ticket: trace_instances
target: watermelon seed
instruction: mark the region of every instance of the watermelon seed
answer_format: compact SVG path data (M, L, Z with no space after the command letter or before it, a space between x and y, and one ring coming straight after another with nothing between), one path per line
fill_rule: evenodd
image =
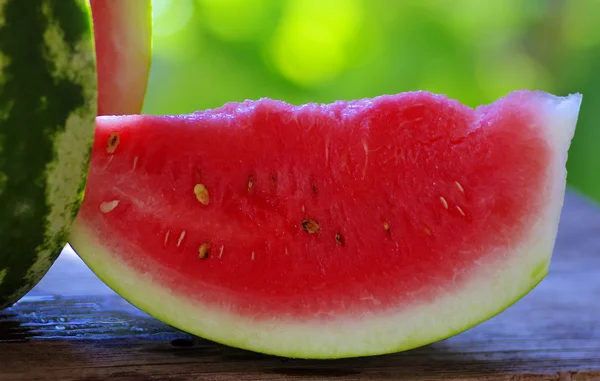
M344 246L345 243L343 238L341 234L342 233L337 232L335 235L335 239L337 244L341 246Z
M223 244L220 248L219 253L219 254L218 258L221 259L223 254L224 248Z
M383 222L383 227L387 234L388 233L389 235L390 231L390 227L388 222Z
M362 301L370 301L375 305L380 305L381 303L381 301L377 299L371 295L372 296L368 296L362 297L359 299Z
M206 259L208 256L210 247L210 243L207 241L205 241L205 242L201 244L198 250L198 257L201 259Z
M441 196L440 195L440 200L442 204L445 209L448 209L448 204L445 198Z
M138 158L138 156L136 156L135 158L134 156L133 163L133 169L131 170L135 171L137 166Z
M168 230L165 236L164 243L165 247L166 246L169 238L170 232L170 230Z
M100 211L103 213L108 213L115 209L118 205L120 201L118 200L112 200L114 201L110 201L102 202L100 205Z
M250 177L249 175L248 184L248 190L251 190L253 188L255 181L255 177L251 175Z
M362 173L362 178L364 179L366 174L368 163L368 159L369 151L368 146L365 140L364 139L360 142L362 143L365 154L365 162Z
M251 260L254 260L255 258L255 253L256 252L252 251L251 256Z
M317 221L312 218L306 218L301 222L302 228L304 231L310 234L315 234L319 233L320 229L320 227Z
M276 182L276 178L275 175L271 175L271 180L274 184Z
M208 205L209 203L209 193L206 187L202 184L196 184L194 188L194 193L199 202L204 205Z
M460 192L464 194L464 190L461 184L457 181L455 181L455 185L456 185Z
M182 231L182 233L181 233L179 238L177 242L177 247L181 247L180 246L185 236L186 232L187 231Z
M317 184L312 184L312 191L315 195L316 194L318 193L318 189L316 185Z
M457 205L456 208L458 211L463 217L466 216L464 212L461 207Z
M109 137L107 141L107 153L111 154L115 152L116 149L120 142L120 138L118 134L114 132L109 135Z
M429 228L425 227L424 230L425 234L429 236L433 235L432 234L431 230Z

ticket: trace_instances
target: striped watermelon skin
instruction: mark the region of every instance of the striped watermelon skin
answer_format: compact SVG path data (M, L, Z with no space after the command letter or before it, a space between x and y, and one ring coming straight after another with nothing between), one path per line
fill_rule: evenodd
M65 245L69 228L77 212L85 183L97 109L97 89L95 56L89 6L85 0L2 0L0 4L0 309L11 305L32 288L44 275Z

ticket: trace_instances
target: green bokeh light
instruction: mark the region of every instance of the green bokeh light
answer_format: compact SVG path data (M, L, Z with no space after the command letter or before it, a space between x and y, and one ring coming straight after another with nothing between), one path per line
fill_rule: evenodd
M224 40L237 41L246 41L255 39L260 34L268 16L268 5L266 0L196 0L203 11L203 16L207 26L211 31Z
M348 52L353 46L352 42L356 36L362 21L362 3L357 0L289 0L279 26L273 37L271 49L271 58L283 76L301 86L311 86L331 79L344 70L348 60Z
M478 0L439 0L407 1L372 0L154 0L154 55L148 94L144 112L152 114L183 113L219 106L226 102L270 97L298 104L312 101L329 102L338 99L352 99L422 89L445 94L471 106L488 103L518 88L540 89L560 94L582 92L584 96L577 132L570 151L568 167L570 184L600 200L600 127L600 97L596 90L600 84L600 26L597 20L600 9L600 0L561 1L529 0L482 1Z

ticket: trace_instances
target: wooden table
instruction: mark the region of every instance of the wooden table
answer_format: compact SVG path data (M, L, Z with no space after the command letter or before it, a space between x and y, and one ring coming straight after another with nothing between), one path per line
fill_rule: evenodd
M17 305L0 313L0 380L191 380L288 380L304 378L314 380L557 380L600 380L600 209L571 192L566 200L556 249L549 276L532 292L502 314L464 333L441 342L403 353L367 358L326 361L291 360L262 355L226 347L182 333L146 315L128 304L99 281L70 250L66 250L42 282Z

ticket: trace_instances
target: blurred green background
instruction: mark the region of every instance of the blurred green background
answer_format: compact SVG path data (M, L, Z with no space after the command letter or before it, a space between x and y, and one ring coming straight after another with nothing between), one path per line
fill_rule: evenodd
M596 90L600 84L600 0L411 0L153 0L154 55L144 112L151 114L186 113L201 109L218 107L227 102L266 97L281 99L295 104L360 98L420 89L446 94L470 106L489 103L513 90L524 88L539 89L562 95L573 92L583 92L583 106L568 162L569 184L600 202L600 93Z

